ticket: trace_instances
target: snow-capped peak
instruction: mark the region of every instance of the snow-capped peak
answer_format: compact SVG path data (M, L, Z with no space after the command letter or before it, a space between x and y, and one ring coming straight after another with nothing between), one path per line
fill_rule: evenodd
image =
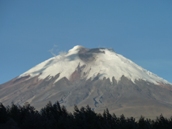
M75 46L71 49L70 48L69 52L76 52L84 48L83 46L77 45Z
M60 74L60 75L56 81L57 81L64 77L70 79L71 75L76 71L78 67L82 67L82 72L81 70L80 77L82 78L89 79L93 79L96 77L100 78L98 79L108 78L112 81L113 76L118 82L120 80L122 76L124 76L128 78L133 82L135 82L135 80L143 80L157 84L160 83L168 83L167 81L148 71L139 66L128 59L119 54L118 54L111 50L103 48L101 49L97 48L91 49L87 49L81 46L77 45L71 49L66 53L61 54L55 57L53 57L37 65L21 75L19 76L24 76L29 75L32 77L37 76L41 79L43 79L49 76L54 76L58 74Z

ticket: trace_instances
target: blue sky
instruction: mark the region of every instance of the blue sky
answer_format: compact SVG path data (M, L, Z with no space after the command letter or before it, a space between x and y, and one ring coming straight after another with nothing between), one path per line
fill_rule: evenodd
M21 74L39 63L53 56L52 55L49 50L53 48L57 53L61 51L67 51L74 46L78 44L89 48L102 47L113 48L118 53L130 59L139 65L171 82L172 82L172 0L161 1L163 0L131 0L133 1L125 0L46 0L1 0L0 3L0 84L1 84Z

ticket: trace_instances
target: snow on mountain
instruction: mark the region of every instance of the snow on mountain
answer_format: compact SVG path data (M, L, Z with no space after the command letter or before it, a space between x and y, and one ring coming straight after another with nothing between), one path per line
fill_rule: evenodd
M65 77L69 79L74 72L78 70L78 67L82 68L81 74L81 78L88 79L93 79L96 77L100 78L98 79L108 78L112 81L113 76L118 82L120 80L122 76L124 76L131 80L133 82L135 82L135 80L141 80L139 79L146 81L156 84L169 84L167 81L150 72L146 70L134 63L130 60L121 55L116 53L112 50L104 48L100 48L88 49L78 45L69 50L67 53L62 53L43 62L32 68L26 72L19 76L19 77L23 77L29 75L30 75L30 79L32 77L39 76L39 79L44 79L47 77L51 78L52 77L58 74L59 74L59 76L55 82L59 81L61 78Z

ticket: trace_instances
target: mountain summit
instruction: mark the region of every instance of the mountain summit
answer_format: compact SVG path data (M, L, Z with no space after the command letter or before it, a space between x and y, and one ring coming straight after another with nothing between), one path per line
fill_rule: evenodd
M170 83L147 70L139 66L130 60L117 53L110 49L102 48L95 48L91 49L85 48L81 46L75 46L66 53L61 53L57 56L51 58L41 63L22 74L16 78L4 84L0 85L0 102L5 104L9 104L12 102L19 104L23 104L27 102L39 109L46 105L48 101L54 102L58 100L62 105L66 106L68 110L73 110L74 105L83 106L89 105L94 111L100 112L107 108L112 112L119 114L124 114L127 116L133 116L138 117L141 115L148 117L155 117L161 114L161 113L166 116L170 115L169 113L172 109L172 86Z
M38 78L40 79L44 79L47 77L51 78L59 74L59 76L55 82L56 82L65 77L69 80L72 80L76 78L84 79L88 80L89 79L98 79L109 78L112 83L114 77L115 81L119 81L120 80L122 76L124 76L131 80L133 82L140 79L143 80L157 84L167 84L169 83L165 80L146 70L137 65L130 60L116 53L112 50L104 48L100 48L88 49L81 46L75 46L70 50L66 53L63 53L55 57L49 59L45 61L34 67L20 76L21 77L28 76L32 77L39 76Z

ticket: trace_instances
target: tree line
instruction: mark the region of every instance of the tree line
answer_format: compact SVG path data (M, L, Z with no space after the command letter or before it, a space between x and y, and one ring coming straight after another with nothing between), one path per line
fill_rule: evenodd
M127 118L123 115L122 115L118 117L114 114L110 114L107 108L102 114L94 112L89 106L79 108L76 106L74 106L74 112L72 113L68 112L65 107L60 105L59 102L57 102L53 104L50 102L48 104L39 111L37 111L34 107L29 104L25 104L24 106L16 105L12 102L11 106L7 106L5 107L1 102L0 105L0 129L172 129L172 117L168 119L164 117L161 115L154 120L149 119L145 118L142 116L137 120L136 121L134 117Z

